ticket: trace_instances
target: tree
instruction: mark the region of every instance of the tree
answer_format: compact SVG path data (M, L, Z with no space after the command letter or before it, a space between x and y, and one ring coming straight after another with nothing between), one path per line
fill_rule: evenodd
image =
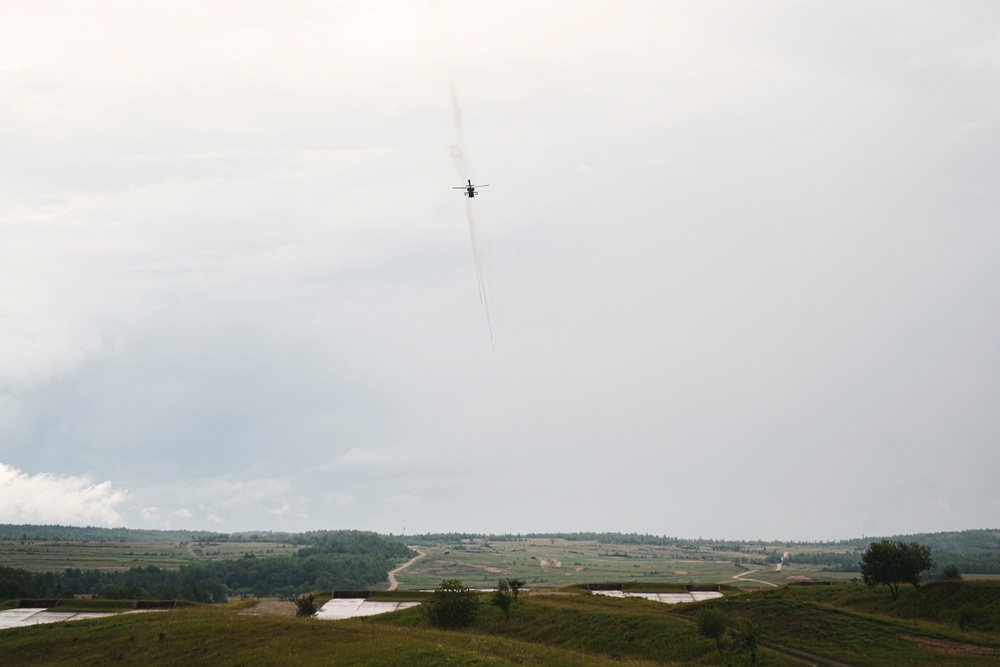
M945 581L958 581L964 579L955 565L948 565L943 568L940 575L940 580Z
M507 620L510 616L510 611L513 599L513 594L512 589L507 579L502 578L498 580L498 585L496 589L493 593L490 600L492 605L500 607L504 614Z
M751 618L741 618L731 619L723 610L716 608L703 608L697 615L696 626L700 635L713 640L720 655L727 665L731 664L731 660L736 651L746 651L749 655L751 666L756 664L762 631L761 626Z
M933 564L930 554L930 547L914 542L907 543L897 540L883 540L871 544L861 557L860 568L864 583L871 588L880 585L887 585L894 601L899 598L899 583L909 583L919 589L921 572L930 569Z
M441 581L426 606L426 613L431 624L436 627L443 628L461 628L470 626L475 621L478 611L479 602L475 593L464 586L460 580L454 579Z
M519 591L526 586L526 582L524 579L516 578L510 578L506 580L515 601L518 599Z
M761 631L761 626L751 619L746 618L736 619L731 628L730 633L735 647L741 649L745 650L749 653L751 665L756 664L757 658L757 651L759 646Z
M726 661L727 653L725 639L726 633L729 627L729 618L724 612L718 609L710 608L706 608L699 611L696 621L697 630L699 634L714 641L721 657Z

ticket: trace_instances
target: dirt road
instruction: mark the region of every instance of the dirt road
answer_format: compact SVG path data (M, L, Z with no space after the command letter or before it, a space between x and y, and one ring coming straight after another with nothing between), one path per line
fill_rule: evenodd
M778 585L770 582L757 579L748 578L746 576L757 572L761 570L750 570L733 576L730 580L739 581L750 581L763 584L768 586L775 587L779 587Z
M410 566L418 560L426 556L426 553L415 547L411 546L409 548L417 552L418 555L412 558L405 563L389 572L388 577L390 584L388 590L392 591L397 589L398 585L395 575L401 572Z

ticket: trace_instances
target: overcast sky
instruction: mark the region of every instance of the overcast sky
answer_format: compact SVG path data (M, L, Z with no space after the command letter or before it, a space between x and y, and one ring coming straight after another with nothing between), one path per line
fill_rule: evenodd
M222 530L359 528L387 532L635 531L690 537L818 539L996 527L1000 495L1000 3L985 1L412 2L35 1L0 1L0 521ZM455 145L473 182L488 183L473 207L495 349L479 294Z

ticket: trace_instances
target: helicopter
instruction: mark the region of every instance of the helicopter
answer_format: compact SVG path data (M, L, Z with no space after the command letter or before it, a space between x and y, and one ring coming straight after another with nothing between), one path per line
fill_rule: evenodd
M488 184L482 185L475 185L471 184L471 180L468 180L466 186L453 186L452 190L453 189L462 189L466 190L465 195L470 198L474 198L477 194L475 188L480 187L488 187Z

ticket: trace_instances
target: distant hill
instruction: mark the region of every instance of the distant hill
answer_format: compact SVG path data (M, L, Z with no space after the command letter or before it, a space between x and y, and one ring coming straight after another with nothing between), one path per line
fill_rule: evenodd
M208 531L131 529L122 527L114 528L94 527L90 526L84 527L55 525L11 524L0 524L0 540L41 540L143 542L174 542L209 538L218 534Z
M397 541L419 545L475 539L498 541L526 538L549 538L573 541L596 541L608 544L645 544L740 551L744 549L783 545L816 546L828 551L828 561L816 560L820 555L813 556L813 562L825 562L840 569L852 569L856 559L842 551L860 552L873 542L885 539L913 541L930 546L937 570L946 565L955 565L963 574L1000 574L1000 529L976 529L961 531L856 538L845 540L811 542L682 538L648 534L595 532L509 534L443 533L389 537ZM311 544L323 531L296 533L264 531L251 531L227 534L208 531L139 529L20 524L0 524L0 540L45 540L126 542L237 541L265 541L304 545Z
M264 531L258 531L234 533L221 533L212 531L135 529L120 527L109 528L89 526L85 527L58 525L12 524L0 524L0 540L45 540L109 542L167 542L223 540L231 542L245 541L249 542L264 541L294 544L306 544L311 541L307 538L311 533L295 533Z

